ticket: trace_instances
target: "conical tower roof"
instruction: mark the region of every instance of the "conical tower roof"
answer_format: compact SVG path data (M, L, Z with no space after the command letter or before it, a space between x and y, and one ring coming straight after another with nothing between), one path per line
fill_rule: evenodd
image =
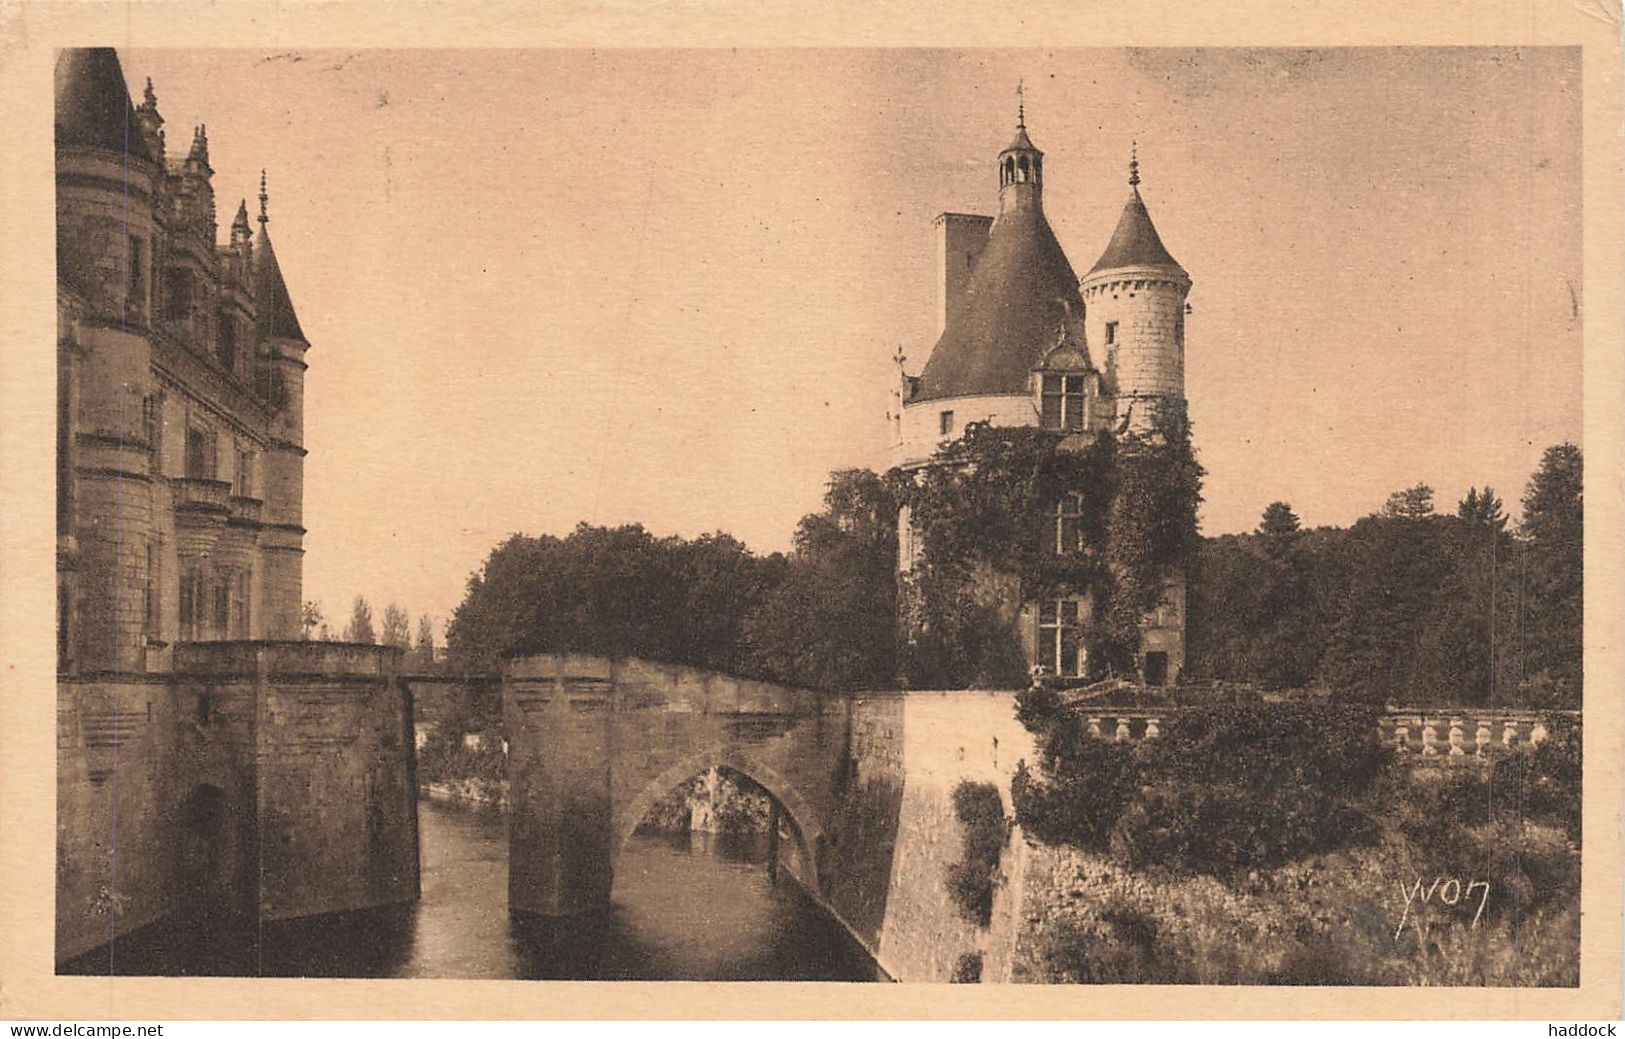
M55 68L55 135L57 144L91 147L154 161L137 120L117 54L113 48L74 48L61 50Z
M261 340L280 338L307 342L303 333L263 220L253 250L254 270L254 290L257 332Z
M1129 182L1131 194L1106 249L1089 273L1128 267L1161 266L1183 271L1164 246L1147 210L1139 191L1140 176L1137 149L1131 154Z
M1166 249L1149 215L1144 202L1136 188L1132 191L1109 243L1090 273L1117 268L1144 266L1163 266L1183 270Z
M992 223L986 245L921 375L915 400L971 395L1019 394L1028 391L1030 373L1053 343L1057 326L1071 314L1084 313L1076 276L1039 205L1009 208Z

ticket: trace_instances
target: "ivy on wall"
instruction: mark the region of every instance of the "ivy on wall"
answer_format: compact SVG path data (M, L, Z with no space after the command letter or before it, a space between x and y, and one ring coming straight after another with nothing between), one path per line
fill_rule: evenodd
M1160 604L1170 576L1190 564L1199 545L1195 516L1203 472L1190 445L1189 426L1181 408L1161 408L1147 430L1087 437L1036 428L970 423L960 438L942 445L926 466L887 474L896 499L907 508L918 548L913 569L902 577L903 669L912 686L1018 685L1027 677L1016 624L1019 605L1039 599L1077 598L1088 602L1089 614L1080 634L1092 676L1133 671L1141 619ZM1075 535L1057 545L1056 506L1069 493L1080 496Z

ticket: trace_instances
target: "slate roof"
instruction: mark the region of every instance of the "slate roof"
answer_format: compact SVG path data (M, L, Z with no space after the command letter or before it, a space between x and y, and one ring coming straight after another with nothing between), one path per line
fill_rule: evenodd
M57 144L93 147L154 161L137 121L117 54L113 48L73 48L60 51L55 68L55 136Z
M1030 372L1056 340L1056 332L1070 305L1073 315L1084 313L1076 275L1038 205L1009 209L991 224L988 241L922 373L913 401L968 395L1018 394L1028 392Z
M1183 270L1167 250L1153 224L1137 188L1131 192L1115 230L1105 250L1090 272L1137 266L1163 266Z
M308 342L304 336L266 229L263 223L254 245L254 285L257 333L261 339L282 338Z

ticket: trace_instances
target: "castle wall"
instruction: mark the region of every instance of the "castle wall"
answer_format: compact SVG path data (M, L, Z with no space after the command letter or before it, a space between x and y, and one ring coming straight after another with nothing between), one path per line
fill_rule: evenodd
M399 650L338 643L234 643L185 644L175 652L176 674L58 682L57 961L74 958L175 912L194 910L204 902L230 913L270 920L403 902L418 897L418 837L410 694L395 678Z
M64 680L58 685L56 958L59 962L99 947L169 914L182 902L207 893L240 911L251 905L254 870L254 780L251 754L255 713L252 698L215 696L208 716L198 712L198 690L182 688L167 679L129 676L110 680ZM185 808L203 787L219 792L222 811L213 833L195 833Z
M969 396L922 401L903 405L894 448L894 464L908 465L927 461L942 443L959 439L968 423L985 421L999 427L1037 426L1038 418L1031 393L1017 395ZM951 432L941 432L942 414L945 410L953 413Z

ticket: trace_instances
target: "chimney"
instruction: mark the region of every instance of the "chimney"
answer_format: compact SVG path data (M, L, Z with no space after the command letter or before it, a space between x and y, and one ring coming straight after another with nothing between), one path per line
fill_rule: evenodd
M988 240L992 217L971 214L943 213L936 218L934 225L937 231L939 278L937 285L938 317L935 337L939 338L947 328L951 314L957 307L968 285L971 273Z

